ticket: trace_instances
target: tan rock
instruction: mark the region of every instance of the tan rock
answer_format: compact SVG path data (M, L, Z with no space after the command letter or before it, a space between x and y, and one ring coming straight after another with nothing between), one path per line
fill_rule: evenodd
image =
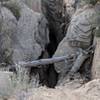
M9 96L13 93L13 88L14 90L12 83L12 79L10 78L14 75L13 74L12 72L1 72L0 70L0 97L5 98ZM1 100L1 99L0 98L0 100Z
M97 45L95 51L93 63L92 70L92 77L93 79L98 78L100 78L100 38L96 38L97 42Z

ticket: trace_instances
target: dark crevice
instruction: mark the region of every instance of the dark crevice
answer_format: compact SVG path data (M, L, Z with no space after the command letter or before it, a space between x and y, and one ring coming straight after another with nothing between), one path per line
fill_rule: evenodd
M58 78L58 75L56 71L55 72L54 64L49 64L51 65L45 65L41 67L43 68L31 68L30 72L30 76L31 78L33 73L36 74L38 73L39 75L39 83L43 85L44 86L45 85L50 88L54 88L56 86ZM57 48L57 46L58 46L56 37L52 29L48 30L50 31L49 37L50 39L50 43L47 45L46 50L47 51L49 55L48 58L51 58L54 54ZM43 59L44 53L46 52L42 52L40 57L37 59Z
M66 23L69 23L69 18L66 14L66 17L65 17L62 15L66 13L62 11L64 10L63 7L63 1L59 1L61 0L57 1L53 0L54 1L48 0L50 1L44 0L40 1L42 2L41 6L42 10L42 12L46 18L48 22L49 26L49 35L50 43L47 45L46 50L47 51L49 56L47 57L50 58L54 55L54 54L59 44L59 43L64 37L66 33L67 27ZM39 69L40 68L32 68L31 71L33 73L35 69L39 74L40 82L40 84L45 85L51 88L54 88L56 86L58 79L58 75L56 71L55 72L54 64L49 64L51 65L46 65ZM43 56L45 52L42 52L41 56L37 59L43 59ZM59 2L59 7L61 11L58 11L58 7L57 5Z
M34 77L33 74L37 75L38 73L39 75L39 85L40 83L43 87L45 85L50 88L54 88L56 86L57 80L58 75L57 74L54 68L54 65L52 64L50 65L45 65L41 67L43 68L38 68L34 67L36 68L32 67L30 70L30 78ZM37 59L43 59L44 52L42 52L41 56Z
M50 31L49 38L50 38L50 42L47 47L47 50L49 54L49 57L52 57L56 50L58 45L56 36L55 35L55 34L52 29L48 30Z
M54 30L50 28L50 27L49 25L50 30L49 28L50 34L49 33L50 42L47 47L47 50L50 58L53 56L56 50L58 45L57 41L57 37L55 35ZM58 78L58 75L56 71L55 72L54 64L49 64L51 65L47 65L49 66L47 71L48 77L48 82L47 86L51 88L54 88L56 86Z
M54 65L52 64L50 65L49 66L47 73L48 71L48 85L47 86L51 88L55 88L56 85L58 80L58 75L54 68Z
M69 22L66 20L68 20L67 17L68 19L67 15L66 18L62 15L65 13L63 8L64 4L63 6L63 0L62 1L60 0L57 1L53 0L47 0L49 1L45 0L42 0L41 3L42 12L46 18L48 22L49 26L49 36L50 42L47 46L46 48L49 55L49 58L53 57L54 53L55 53L59 43L63 38L65 35L65 28L66 28L64 23L65 23ZM55 72L54 64L50 64L52 65L48 65L48 68L46 72L47 74L47 84L48 82L47 86L53 88L56 86L58 78L58 75L56 71ZM59 8L59 12L58 10ZM60 5L57 5L58 4Z

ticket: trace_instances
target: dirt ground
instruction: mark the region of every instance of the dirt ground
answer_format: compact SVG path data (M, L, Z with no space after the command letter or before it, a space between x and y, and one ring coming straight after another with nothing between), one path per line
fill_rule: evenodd
M10 100L100 100L100 79L95 79L97 80L94 80L88 83L77 89L70 89L66 88L66 86L55 87L57 88L55 89L49 89L45 87L42 87L37 89L29 90L31 91L26 94L26 96L23 92L23 99L21 99L21 96L17 97L19 96L14 96L9 99Z

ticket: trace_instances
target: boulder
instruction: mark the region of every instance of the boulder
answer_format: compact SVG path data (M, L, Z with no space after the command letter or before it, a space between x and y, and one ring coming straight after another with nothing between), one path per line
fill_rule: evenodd
M15 48L13 54L13 58L15 62L19 60L20 61L28 61L36 59L40 58L39 57L45 49L46 43L47 45L49 40L48 35L47 22L43 16L38 13L33 12L33 11L26 7L24 7L21 11L21 15L18 22L18 26L16 36L15 36L17 40L16 39L17 45L15 44L13 44Z
M0 63L5 63L3 62L11 64L9 63L13 62L11 60L12 51L13 53L12 46L12 38L13 34L16 34L17 21L15 17L10 10L4 7L1 7L0 18L0 47L1 45L0 50Z
M20 61L28 61L38 59L45 50L46 45L49 43L49 33L47 24L48 24L44 16L39 13L37 13L32 10L28 7L22 2L20 0L14 1L16 0L11 0L9 1L4 3L3 6L4 6L10 10L11 10L14 15L17 19L17 24L16 29L17 29L15 34L12 35L12 47L13 49L12 60L14 63ZM14 13L14 12L18 12L19 15L18 19L17 17Z

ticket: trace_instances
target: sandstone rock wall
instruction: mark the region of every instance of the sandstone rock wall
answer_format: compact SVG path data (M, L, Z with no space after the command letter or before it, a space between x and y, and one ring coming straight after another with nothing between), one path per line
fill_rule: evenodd
M93 63L92 70L92 77L93 79L97 78L95 79L100 78L100 38L98 38L100 37L96 38L97 44L95 51Z

